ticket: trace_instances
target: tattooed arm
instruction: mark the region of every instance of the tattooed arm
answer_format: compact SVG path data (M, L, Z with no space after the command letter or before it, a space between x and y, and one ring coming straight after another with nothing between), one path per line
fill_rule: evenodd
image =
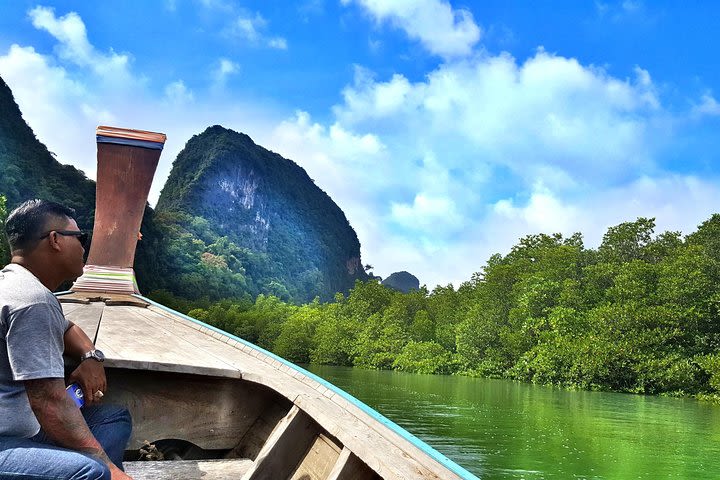
M120 480L131 479L112 463L88 427L80 411L66 393L63 379L48 378L46 379L26 380L24 383L32 410L46 435L59 446L91 455L107 465L111 471L113 480Z

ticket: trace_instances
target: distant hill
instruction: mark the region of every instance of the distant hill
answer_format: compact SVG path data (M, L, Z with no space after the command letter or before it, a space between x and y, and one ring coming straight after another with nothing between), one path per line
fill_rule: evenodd
M87 178L84 173L69 165L61 165L42 143L35 136L32 130L23 119L20 111L7 84L0 77L0 194L7 198L8 212L27 199L38 198L57 201L76 209L79 227L91 230L94 217L95 195L95 183Z
M155 212L158 219L168 225L174 224L175 239L185 236L183 242L201 241L206 247L196 268L222 272L246 283L246 291L253 293L271 293L295 300L308 301L317 296L329 301L336 292L345 292L354 285L355 280L368 278L360 262L360 246L357 236L342 211L325 192L320 189L300 166L254 143L249 136L216 125L191 138L176 159L169 177L163 189ZM201 293L208 285L197 285Z
M385 286L406 293L412 290L417 290L421 287L418 278L406 271L402 271L393 273L380 283Z

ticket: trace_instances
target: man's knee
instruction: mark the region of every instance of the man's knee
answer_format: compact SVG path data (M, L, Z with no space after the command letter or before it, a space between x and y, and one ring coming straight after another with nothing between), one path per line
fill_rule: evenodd
M111 474L109 468L104 464L94 460L91 460L69 479L71 480L111 480Z
M112 416L118 424L128 425L127 426L130 430L132 426L132 418L130 413L128 409L124 407L116 405L109 405L109 407L114 407L115 411Z
M132 419L129 411L126 407L114 404L107 404L99 406L104 413L107 418L120 422L124 422L131 423Z
M120 411L118 413L118 422L122 425L127 437L131 436L132 428L132 418L130 413L128 409L124 407L120 407Z
M55 446L37 442L31 439L11 438L0 438L0 479L13 478L11 479L50 478L76 480L110 480L111 476L109 468L98 459L89 455Z
M113 404L105 404L85 408L84 414L88 425L105 424L111 423L120 425L124 424L130 426L132 425L132 419L128 409L122 406Z

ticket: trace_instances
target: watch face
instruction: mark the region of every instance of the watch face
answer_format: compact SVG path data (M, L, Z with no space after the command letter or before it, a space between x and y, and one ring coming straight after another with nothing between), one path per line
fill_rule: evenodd
M103 352L100 350L98 350L96 349L93 356L98 360L102 362L103 361L105 360L105 356Z

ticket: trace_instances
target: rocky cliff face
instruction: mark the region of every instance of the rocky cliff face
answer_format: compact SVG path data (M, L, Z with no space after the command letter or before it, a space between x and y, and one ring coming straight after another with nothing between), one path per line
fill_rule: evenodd
M177 158L157 206L157 214L167 216L178 213L207 221L207 228L213 236L225 237L234 244L266 259L266 271L261 272L248 261L244 268L254 278L265 278L261 284L271 281L280 282L303 300L311 300L315 295L328 300L338 291L347 291L357 279L366 279L365 271L360 267L360 243L342 211L325 192L318 188L303 169L293 162L256 144L246 135L214 125L190 140Z
M258 189L258 180L253 170L249 170L238 164L228 166L227 171L213 175L207 182L209 187L205 192L201 201L212 206L212 215L218 222L217 226L220 232L233 231L238 236L245 239L245 245L251 249L263 252L267 251L270 226L269 210L267 205L268 199Z

